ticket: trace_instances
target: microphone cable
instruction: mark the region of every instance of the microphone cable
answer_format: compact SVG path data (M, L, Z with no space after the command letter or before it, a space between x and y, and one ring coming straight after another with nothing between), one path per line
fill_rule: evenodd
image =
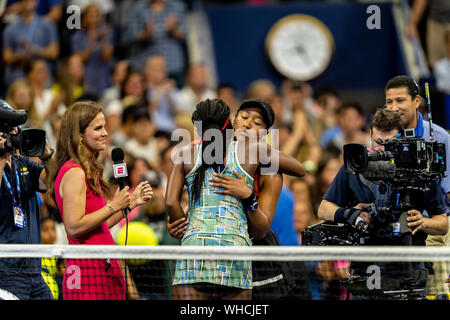
M124 259L125 273L125 297L127 300L128 294L128 272L127 259ZM125 215L126 224L125 225L125 239L124 246L128 245L127 244L128 236L128 214L125 209L124 213Z

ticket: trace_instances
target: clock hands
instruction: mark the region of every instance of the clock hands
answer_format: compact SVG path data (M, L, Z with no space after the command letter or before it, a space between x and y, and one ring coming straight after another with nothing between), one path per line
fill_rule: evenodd
M294 47L294 51L299 55L303 56L306 64L311 64L311 59L310 59L307 51L303 45L299 43L297 43Z

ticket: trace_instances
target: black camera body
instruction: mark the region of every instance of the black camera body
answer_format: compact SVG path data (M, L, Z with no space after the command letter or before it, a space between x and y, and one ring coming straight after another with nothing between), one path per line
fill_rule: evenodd
M445 143L429 142L422 138L414 137L414 130L405 130L404 137L390 139L382 143L384 150L368 151L364 145L358 144L349 144L344 146L344 161L345 169L349 172L361 174L366 179L372 181L382 181L391 185L393 192L390 205L383 207L373 207L371 214L377 226L384 237L396 236L410 232L406 222L406 212L411 209L416 209L417 193L429 191L432 183L436 183L445 176L446 162Z
M309 226L303 234L303 241L305 245L361 245L374 236L381 239L390 240L398 239L406 234L411 234L411 230L407 225L406 219L408 210L415 208L416 193L428 191L431 183L445 176L446 162L445 143L428 142L421 138L414 137L413 132L407 130L404 137L387 140L383 143L385 150L368 151L365 145L359 144L348 144L344 146L344 168L349 172L361 174L366 179L372 181L383 181L391 184L393 192L390 205L383 207L377 207L373 204L364 210L370 213L373 219L374 227L371 231L346 224L339 224L327 222Z
M8 128L17 127L23 124L27 121L27 112L24 110L11 110L11 111L0 109L0 132L2 132L2 136L6 141L4 148L0 150L0 154L8 152L12 152L15 150L19 150L22 155L30 157L41 157L45 154L46 138L46 131L39 129L19 129L18 134L11 134Z
M323 221L316 224L308 226L302 233L302 245L323 246L331 246L344 245L355 246L364 244L368 234L365 232L349 224L338 223L326 221Z
M385 150L372 151L368 151L364 145L360 144L348 144L344 146L344 161L345 169L350 172L359 173L367 179L373 181L380 180L393 183L396 187L407 186L416 190L426 191L429 184L436 179L440 179L445 176L446 166L446 161L445 144L436 142L428 142L424 139L405 134L406 137L390 139L383 143Z

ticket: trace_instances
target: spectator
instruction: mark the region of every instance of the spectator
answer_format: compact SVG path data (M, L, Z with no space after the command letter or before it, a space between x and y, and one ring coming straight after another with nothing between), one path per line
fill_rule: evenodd
M131 194L143 179L148 171L149 173L151 167L149 163L143 158L138 158L128 157L127 162L128 176L126 185L130 186L129 192ZM141 208L142 207L138 206L128 213L128 220L132 221L138 218ZM120 226L124 226L126 221L123 219L117 224ZM155 189L152 184L152 189L155 195Z
M370 141L370 137L366 132L362 131L365 126L365 120L362 108L358 102L350 102L342 104L336 111L337 128L328 129L323 134L321 138L321 147L335 149L342 151L345 144L352 143L357 143L369 145Z
M146 93L149 104L150 113L158 130L170 133L176 128L175 121L175 117L180 111L179 93L175 81L167 77L166 60L163 56L154 55L156 56L150 56L146 61L145 69Z
M48 21L51 21L56 24L59 22L62 16L62 7L61 0L38 0L38 4L36 9L36 13L41 16ZM20 6L20 0L8 0L8 7L16 4Z
M168 215L165 206L165 186L162 184L163 178L161 174L153 170L148 172L144 177L152 186L153 193L153 197L148 203L141 207L140 216L139 220L145 223L155 231L159 245L180 245L182 241L171 237L167 227ZM153 260L141 269L142 281L137 281L137 286L141 285L144 291L143 295L158 297L161 299L171 299L172 295L172 281L174 274L176 260ZM158 276L153 279L149 279L148 274L149 267L152 270L158 270Z
M292 129L286 137L280 140L280 149L287 154L292 156L304 164L305 168L309 171L315 172L321 155L321 149L310 125L307 118L307 113L300 108L294 111Z
M258 99L269 102L270 103L273 99L276 94L277 94L277 90L275 86L271 81L264 79L259 79L254 81L248 86L247 91L246 98L251 99Z
M434 73L436 80L436 86L438 90L450 96L450 28L445 34L444 43L446 54L446 56L441 59L437 61L434 67Z
M71 45L72 53L80 54L85 66L85 77L86 83L90 89L95 91L99 96L110 85L109 81L111 62L114 53L113 40L113 34L111 29L103 20L99 6L95 2L85 7L82 16L82 29L75 32L71 38Z
M304 232L308 226L320 222L315 211L312 206L310 202L296 202L294 208L294 215L293 219L294 223L294 228L297 232L298 244L301 245L302 243L302 232Z
M1 11L1 22L6 25L10 24L18 20L19 18L22 7L22 5L19 0L8 0L7 3L2 5L1 9L5 11ZM3 24L2 27L4 27Z
M272 97L271 104L273 108L275 116L275 121L273 127L274 128L279 129L284 126L288 125L288 123L282 121L284 114L283 116L284 109L283 111L282 99L281 95L277 94Z
M132 66L141 70L144 66L146 57L150 55L160 55L164 57L167 62L169 77L176 79L178 84L181 84L186 62L184 46L185 37L187 33L187 22L186 9L184 4L178 1L156 0L143 0L134 6L132 15L130 20L129 29L127 33L129 37L127 42L135 47L143 48L131 56Z
M15 22L7 26L3 33L3 59L7 65L6 74L7 83L10 83L16 79L24 76L24 64L28 61L34 58L40 58L45 59L49 66L49 70L53 70L53 63L57 58L59 54L59 48L57 31L53 22L44 19L36 14L37 0L20 0L21 9L20 12L20 18Z
M164 193L166 190L167 182L171 171L173 166L172 155L172 153L177 143L171 141L167 147L161 151L161 163L160 170L161 184L164 189Z
M159 169L160 161L155 136L154 138L155 130L155 126L152 122L150 115L146 109L142 107L136 109L132 116L133 121L132 134L132 138L124 144L124 149L136 158L143 158L150 164L153 169Z
M343 162L341 158L331 153L325 152L321 156L315 176L315 181L313 193L313 201L314 209L317 210L323 196L332 182L334 178L338 172Z
M185 85L180 92L180 107L183 113L190 116L195 109L195 107L199 102L209 98L209 99L213 99L217 97L215 91L211 89L208 77L208 73L207 69L205 65L201 63L195 63L191 65L190 64L187 76Z
M133 135L133 127L134 125L133 120L134 114L137 109L141 109L143 105L131 105L122 112L113 116L116 117L120 114L119 122L118 123L118 127L113 133L112 141L112 145L121 146L131 139ZM106 115L107 123L108 128L111 122L111 115Z
M235 115L239 106L239 98L238 100L236 89L233 84L229 83L220 83L217 88L217 97L225 102L230 108L232 118ZM275 117L275 122L277 118L277 114ZM272 102L272 107L274 107L273 104Z
M120 93L122 85L126 77L129 72L129 60L119 60L114 66L112 75L110 80L111 86L104 91L101 98L101 102L103 106L108 106L110 102L116 99L120 99Z
M69 0L71 5L75 5L79 7L82 11L88 6L91 4L96 4L99 8L103 16L107 16L112 13L116 6L115 1L113 0Z
M54 22L55 24L59 22L61 20L63 11L62 10L62 5L61 0L39 0L37 11L38 14L44 16L46 20Z
M321 137L323 132L328 129L335 128L337 131L336 124L336 118L335 113L337 109L341 103L341 99L336 91L333 87L329 86L322 86L317 89L314 93L313 97L315 102L314 107L315 113L317 117L314 123L313 127L316 137Z
M62 289L62 276L59 272L57 265L59 259L55 258L47 257L49 258L42 258L41 265L42 263L42 269L41 273L44 280L48 286L55 300L58 300L60 297L60 293ZM56 243L57 232L56 229L56 222L52 217L46 216L41 218L41 234L42 244L52 245Z
M307 203L311 204L313 203L313 199L312 195L311 188L304 179L303 179L293 178L295 179L291 179L289 187L292 192L294 197L295 203Z
M55 113L50 116L50 117L48 121L49 127L49 129L46 129L47 135L46 135L50 145L54 148L56 147L56 143L60 128L61 125L62 115L61 113Z
M52 86L52 90L55 95L61 95L64 97L63 102L66 107L72 104L84 94L88 93L89 89L85 81L85 70L83 62L81 56L78 54L72 54L65 62L60 65L59 75L58 78L58 82Z
M325 261L318 263L312 261L309 267L314 267L314 273L321 278L323 282L320 289L315 295L320 295L322 299L343 300L346 298L347 292L345 288L339 283L340 279L348 277L350 264L348 260L339 260L335 261ZM337 174L342 164L342 160L331 153L325 152L320 159L316 174L316 178L314 194L314 205L313 209L316 213L323 196L326 192Z
M143 0L122 0L120 1L115 1L115 10L111 12L111 17L110 21L115 33L115 56L119 59L126 59L133 54L130 49L129 43L127 43L129 37L127 35L129 27L133 13L133 8L136 4Z
M51 115L58 111L62 114L65 110L63 103L63 94L55 95L53 91L47 88L47 85L50 79L49 78L47 65L43 59L37 59L31 61L25 65L25 72L33 92L35 109L38 120L38 124L46 130L51 130L47 121L48 121Z
M122 131L124 125L128 125L129 123L125 121L124 116L125 110L129 109L132 106L140 106L142 107L146 105L144 81L143 75L137 71L130 71L123 82L121 88L119 98L111 101L106 107L105 115L109 132L113 135L112 140L113 138L112 145L121 145L131 138L131 132L127 129ZM133 111L135 108L130 110Z
M427 11L426 24L426 48L429 65L434 68L436 62L446 56L445 50L442 47L441 42L446 32L450 31L450 4L448 1L434 0L414 0L411 7L411 11L409 23L406 28L406 34L411 38L414 36L418 37L418 26L425 12Z
M132 105L142 105L142 106L146 104L144 75L141 72L132 70L128 73L123 81L121 88L120 93L119 99L116 99L106 106L108 112L116 112L121 113L123 110Z
M305 106L305 102L307 97L306 92L309 86L305 83L297 81L285 80L282 85L283 90L282 91L282 116L281 120L282 122L291 124L293 120L293 116L296 111L300 110L306 113L308 122L311 123L315 116L312 110L307 109Z
M278 201L274 217L271 225L271 229L275 232L282 246L291 246L299 244L297 240L296 234L293 223L294 201L294 197L291 191L283 184L281 191Z
M23 128L37 127L39 124L39 118L37 114L35 105L33 101L33 93L31 88L29 84L26 80L22 79L18 79L13 82L9 88L6 100L14 109L19 110L26 110L28 114L28 118L26 123L21 126Z

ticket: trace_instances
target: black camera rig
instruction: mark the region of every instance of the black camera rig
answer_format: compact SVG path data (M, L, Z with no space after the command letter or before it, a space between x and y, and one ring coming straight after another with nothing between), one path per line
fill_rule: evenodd
M0 155L1 155L7 152L12 152L17 149L19 150L22 155L30 157L41 157L44 155L46 143L46 131L39 129L19 129L19 133L11 134L10 129L12 127L17 127L23 124L27 121L27 112L24 110L14 110L4 101L0 100L0 104L5 105L12 110L6 110L0 107L0 132L2 132L2 138L7 139L4 148L0 148Z
M368 233L349 224L348 224L323 221L307 227L304 232L302 232L302 245L322 246L345 245L354 246L364 244Z
M323 222L310 226L302 233L303 245L327 246L332 245L364 245L376 237L388 243L408 246L412 246L412 235L406 219L408 210L419 209L417 205L417 195L427 191L439 184L446 171L446 160L445 143L434 142L428 84L426 84L430 126L430 141L415 136L414 130L405 130L403 137L399 137L385 141L376 141L384 146L384 150L373 151L367 150L365 145L359 144L349 144L344 146L344 163L346 171L359 175L372 182L379 182L380 193L385 193L389 183L391 195L389 203L384 206L376 206L372 204L364 210L372 216L373 228L367 228L364 222L354 225L330 222ZM399 286L394 290L367 291L362 295L378 295L384 298L388 296L398 299L403 297L417 299L423 298L424 289L421 285L412 280L413 271L410 263L401 263L401 269L404 276ZM350 277L345 284L352 292L358 292L359 284L364 283L368 277Z

